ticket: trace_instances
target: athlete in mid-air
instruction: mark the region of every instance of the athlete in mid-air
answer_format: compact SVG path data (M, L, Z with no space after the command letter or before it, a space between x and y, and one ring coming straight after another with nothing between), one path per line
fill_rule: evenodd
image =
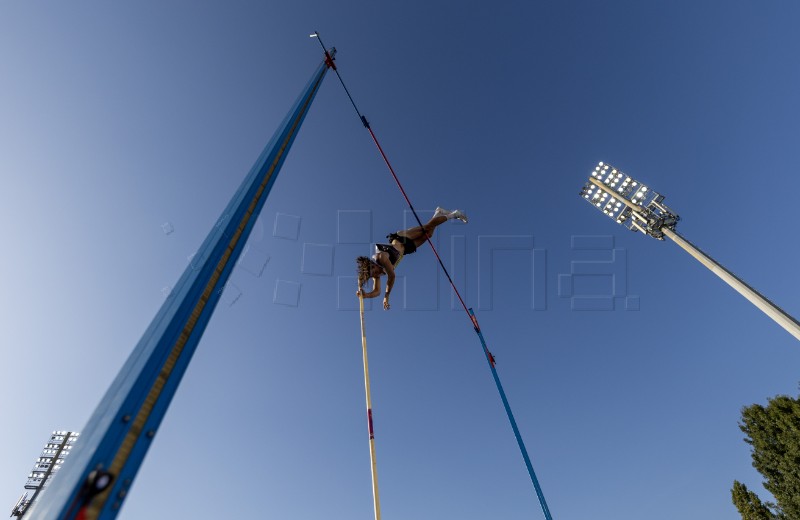
M387 238L390 244L375 244L376 251L372 258L361 256L357 258L357 267L359 288L357 295L364 298L373 298L379 295L381 291L380 276L387 275L387 281L383 304L385 310L390 309L389 298L395 279L395 269L401 258L405 255L413 253L432 236L436 227L450 219L458 219L467 224L467 216L460 210L450 211L437 206L433 217L423 226L419 226L389 234ZM364 292L363 286L369 279L373 279L373 289L369 292Z

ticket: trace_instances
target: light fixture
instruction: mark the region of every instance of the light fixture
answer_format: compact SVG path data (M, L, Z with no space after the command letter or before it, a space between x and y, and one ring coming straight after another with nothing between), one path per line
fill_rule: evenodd
M642 232L659 240L668 237L717 275L800 341L800 323L701 250L677 233L675 229L680 217L663 203L663 196L627 176L621 187L615 191L606 186L614 174L623 175L619 169L613 168L611 174L602 182L596 178L596 172L608 170L609 166L601 161L580 192L583 196L597 188L593 201L602 190L601 202L594 204L605 214L634 232ZM603 208L602 204L609 196L616 201L614 210L608 211L610 203ZM617 215L616 213L624 204L625 208Z

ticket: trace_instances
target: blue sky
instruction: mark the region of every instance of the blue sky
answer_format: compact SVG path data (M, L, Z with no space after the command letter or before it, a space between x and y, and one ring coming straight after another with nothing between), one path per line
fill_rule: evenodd
M6 2L0 8L0 229L6 245L0 266L6 275L0 299L1 397L5 420L0 436L0 502L11 508L50 430L81 428L196 249L321 59L319 45L307 35L317 29L338 51L339 69L424 218L438 205L465 209L470 224L448 223L437 230L437 247L479 319L555 519L737 518L728 493L734 478L761 489L737 424L741 407L779 393L797 394L798 342L672 243L655 241L615 225L579 198L578 192L596 161L607 161L651 186L682 216L679 231L794 316L800 315L796 297L798 244L792 228L800 182L794 172L800 123L797 19L800 9L794 2L499 2L450 5L413 2L300 3L272 7L258 2L141 2L131 5ZM335 77L327 76L264 209L245 256L195 355L119 518L140 518L371 518L372 510L358 319L352 279L354 257L408 222L403 200ZM457 307L428 247L402 262L391 312L374 307L366 315L382 505L385 518L542 518L539 507L474 332ZM618 285L613 310L576 311L563 286L577 261L596 262L597 276L572 277L574 296L609 296L613 272Z

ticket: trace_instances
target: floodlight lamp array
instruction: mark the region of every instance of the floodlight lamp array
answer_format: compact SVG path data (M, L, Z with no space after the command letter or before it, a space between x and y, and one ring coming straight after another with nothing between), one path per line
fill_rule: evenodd
M639 231L663 241L664 234L663 228L674 229L680 217L662 203L664 197L611 165L601 162L590 173L589 180L583 187L580 193L581 197L617 223L623 225L632 231Z

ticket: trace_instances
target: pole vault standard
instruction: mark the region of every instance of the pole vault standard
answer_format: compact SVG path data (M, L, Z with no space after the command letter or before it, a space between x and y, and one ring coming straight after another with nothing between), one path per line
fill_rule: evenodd
M285 159L329 67L333 65L332 53L325 52L325 57L235 194L111 385L82 431L81 440L57 477L27 514L31 518L53 520L77 520L114 519L118 513L175 392L218 302L230 274L236 264Z
M640 231L659 240L664 240L665 236L672 240L757 307L798 340L800 340L800 323L734 274L680 235L674 229L681 218L663 203L664 196L660 195L614 167L601 162L591 173L588 181L581 191L582 197L609 217L633 231Z
M377 472L377 466L375 448L372 409L369 371L368 367L367 344L365 327L364 308L363 296L359 296L360 311L361 336L364 373L366 403L369 441L371 468L373 499L375 520L380 520L381 516Z

